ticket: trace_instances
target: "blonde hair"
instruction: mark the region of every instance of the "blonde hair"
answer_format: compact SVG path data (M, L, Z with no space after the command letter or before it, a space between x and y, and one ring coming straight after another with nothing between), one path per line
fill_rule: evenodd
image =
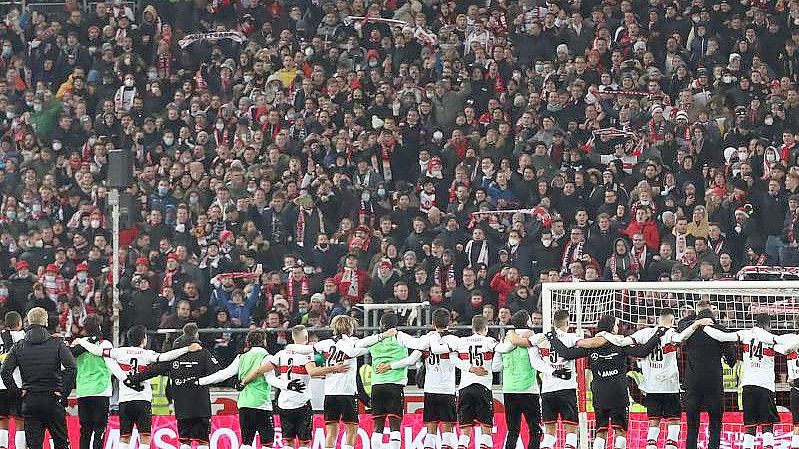
M26 318L29 325L36 325L47 326L48 322L48 315L47 311L43 308L39 307L35 307L28 311Z
M352 317L344 315L339 315L334 317L330 324L331 328L335 334L343 336L349 336L353 334L355 326L355 321Z
M308 334L306 326L302 325L297 325L292 328L292 337L295 342L299 341L308 341Z

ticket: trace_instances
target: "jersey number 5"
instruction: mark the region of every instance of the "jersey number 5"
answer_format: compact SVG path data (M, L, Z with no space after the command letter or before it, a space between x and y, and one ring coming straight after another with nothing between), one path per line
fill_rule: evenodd
M484 365L484 354L480 351L483 345L476 345L470 348L469 357L470 355L470 363L474 366L480 367Z

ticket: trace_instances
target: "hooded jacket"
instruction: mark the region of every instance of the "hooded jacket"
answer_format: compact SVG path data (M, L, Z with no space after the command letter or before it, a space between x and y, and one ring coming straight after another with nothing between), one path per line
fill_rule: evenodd
M32 325L27 330L24 339L16 343L8 354L0 370L0 376L9 390L16 390L17 386L13 379L13 371L19 367L22 378L22 390L29 392L44 392L59 393L63 397L67 397L75 385L76 371L76 361L63 340L52 336L45 327L38 325Z

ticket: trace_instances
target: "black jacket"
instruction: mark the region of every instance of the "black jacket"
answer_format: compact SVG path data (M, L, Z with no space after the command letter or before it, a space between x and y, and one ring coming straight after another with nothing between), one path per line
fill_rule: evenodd
M209 386L198 386L194 381L218 371L220 367L215 357L206 348L195 352L189 352L171 362L165 362L159 363L149 370L130 377L133 382L140 382L161 375L169 375L169 384L167 388L167 394L174 404L175 414L178 419L199 418L211 417L211 406ZM173 349L184 347L196 342L200 344L200 340L190 340L180 337L175 342Z
M75 359L62 339L51 336L45 327L33 324L27 331L25 337L14 345L4 361L0 373L5 385L11 390L15 389L16 385L13 379L13 371L19 366L23 382L22 389L31 392L57 392L65 398L75 386L76 368Z
M736 344L719 342L709 336L705 332L697 331L684 342L686 366L684 381L684 389L689 390L695 390L710 389L719 390L723 388L721 359L722 355L729 366L734 366L736 359ZM699 318L695 315L680 319L677 331L681 332Z
M129 328L135 325L143 325L149 330L153 330L157 329L161 316L167 308L166 301L151 290L137 290L123 297L123 311L121 314L124 318L124 328Z

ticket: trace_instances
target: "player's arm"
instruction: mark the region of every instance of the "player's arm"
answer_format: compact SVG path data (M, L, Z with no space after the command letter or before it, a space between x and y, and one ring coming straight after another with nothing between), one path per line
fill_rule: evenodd
M663 327L658 327L654 334L650 337L648 341L641 345L636 345L624 347L621 349L628 355L638 357L645 357L654 351L654 349L660 345L661 338L665 333L667 329Z
M432 354L440 355L442 354L454 352L452 348L457 345L458 337L449 335L439 339L430 339L430 350Z
M699 329L704 326L709 326L713 325L713 320L710 318L706 318L702 319L696 320L684 329L679 333L672 334L671 341L674 343L678 343L682 342L686 340L690 337Z
M783 354L789 354L798 350L799 350L799 334L783 334L775 337L775 351L779 352Z
M75 340L76 343L82 347L91 354L100 357L108 357L116 359L119 355L117 350L114 348L103 348L102 346L89 342L87 338L80 338ZM75 344L73 341L73 345Z
M336 373L341 373L345 372L349 370L349 366L344 363L337 363L331 366L319 367L315 361L309 361L305 366L308 373L311 377L325 376L329 374Z
M382 363L377 366L375 370L379 375L390 370L394 370L401 369L411 366L417 363L421 358L422 352L418 350L414 350L411 354L404 358L394 362L388 363Z
M575 345L578 348L589 349L593 349L601 347L610 342L609 340L603 336L598 335L593 337L585 338L578 340Z
M505 341L509 341L513 345L521 347L529 347L533 344L530 340L530 333L522 333L518 334L513 330L509 330L506 334Z
M460 353L452 353L451 360L454 366L459 369L463 372L470 372L477 375L482 376L488 375L490 372L483 367L473 366L466 360L460 359Z
M174 349L164 353L157 354L155 358L155 362L166 362L174 360L189 352L195 352L201 350L202 346L198 343L193 343L186 347Z
M427 334L421 337L414 337L407 334L403 332L399 331L396 335L397 342L402 346L409 349L422 351L430 348L430 334ZM440 340L440 336L438 339Z
M354 349L367 348L389 337L397 335L397 329L390 329L382 333L372 335L359 339L354 345ZM351 357L355 357L355 355L349 354L348 355L346 351L345 354Z
M532 347L528 349L528 356L532 367L538 371L547 374L551 375L555 370L553 366L545 361L541 355L539 349Z
M494 347L494 351L499 354L509 353L517 347L511 342L507 336L501 343L499 343Z
M552 331L546 335L550 342L552 349L562 356L564 359L571 360L587 356L589 352L588 348L578 347L579 346L572 347L568 347L559 339L554 331Z
M115 378L116 378L120 381L124 381L128 375L124 370L123 371L116 360L106 357L103 358L106 366ZM103 341L100 345L102 349L110 349L114 346L108 341ZM80 349L86 351L82 346L78 345L71 348L74 349ZM74 356L74 350L73 353Z
M597 336L603 337L612 344L620 347L633 345L640 341L640 337L643 330L637 332L630 336L624 336L603 331L597 333Z
M300 354L309 355L313 354L316 347L313 345L308 345L292 343L286 346L285 349L286 350Z
M716 340L720 342L736 342L740 340L740 335L736 332L725 332L710 326L706 326L702 329L707 335Z
M240 356L236 356L236 358L232 361L230 365L223 369L215 372L207 376L203 377L198 380L198 384L202 386L206 385L210 385L222 382L232 377L237 374L239 368L240 360Z

